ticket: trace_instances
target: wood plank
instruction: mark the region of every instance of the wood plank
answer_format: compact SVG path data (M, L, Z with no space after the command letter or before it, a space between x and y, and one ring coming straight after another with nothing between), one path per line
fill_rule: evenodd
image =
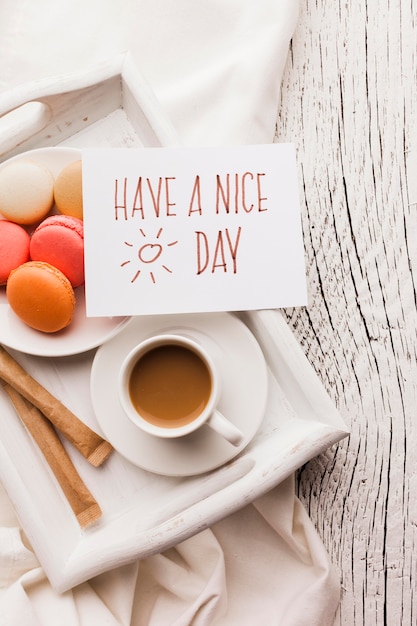
M277 141L294 141L297 147L310 306L305 310L286 310L287 320L308 358L352 430L350 437L310 462L298 472L298 492L328 550L341 579L342 595L335 626L413 625L417 622L416 577L417 506L414 491L417 481L416 417L417 403L417 302L416 289L417 273L417 135L416 78L417 4L404 0L329 2L308 0L302 3L298 27L294 35L282 87L282 101L277 121Z

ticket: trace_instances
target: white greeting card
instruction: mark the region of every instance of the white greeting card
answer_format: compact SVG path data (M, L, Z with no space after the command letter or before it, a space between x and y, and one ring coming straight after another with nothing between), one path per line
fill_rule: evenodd
M306 305L306 284L295 153L293 144L270 144L220 147L182 147L123 149L85 149L82 154L85 243L86 303L88 316L111 316L247 310L299 306Z

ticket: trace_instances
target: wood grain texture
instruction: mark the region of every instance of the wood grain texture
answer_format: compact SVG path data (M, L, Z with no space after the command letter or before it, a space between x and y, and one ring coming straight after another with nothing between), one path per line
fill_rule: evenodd
M351 429L351 436L304 466L298 473L298 491L341 577L342 593L335 626L411 626L417 623L416 579L417 575L417 290L417 4L410 0L330 2L302 0L299 21L292 43L282 87L282 99L277 120L277 140L295 142L298 154L300 189L310 305L306 309L286 311L287 320L309 359Z

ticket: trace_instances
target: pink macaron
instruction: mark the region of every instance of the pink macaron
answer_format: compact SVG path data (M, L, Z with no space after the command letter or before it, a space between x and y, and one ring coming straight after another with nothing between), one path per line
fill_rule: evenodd
M30 245L30 258L35 261L44 261L57 268L68 278L74 288L84 284L84 240L83 221L75 217L64 215L52 215L42 221L32 234Z
M0 220L0 285L6 284L11 271L29 260L29 256L30 236L23 227L13 222L6 220Z

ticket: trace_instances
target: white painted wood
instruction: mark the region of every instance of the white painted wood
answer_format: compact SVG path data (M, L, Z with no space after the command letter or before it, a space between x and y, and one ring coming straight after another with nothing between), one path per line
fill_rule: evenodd
M331 2L306 0L302 2L299 22L290 51L282 91L282 101L277 121L277 139L295 142L297 146L310 304L306 310L287 311L287 320L323 384L352 430L350 437L308 463L298 474L298 491L325 544L340 575L342 587L341 603L335 626L414 626L417 622L417 596L415 592L417 569L417 417L417 307L417 3L406 0Z
M196 533L257 498L316 455L347 435L346 426L278 310L243 313L241 317L254 334L263 349L269 368L269 393L265 418L253 440L236 458L218 469L199 476L182 478L156 476L133 465L116 452L100 469L92 467L68 445L68 451L82 477L102 507L103 517L97 524L82 532L46 463L23 428L6 398L0 395L0 477L8 492L27 535L46 573L57 590L62 591L112 567L158 552ZM121 63L101 68L97 75L74 77L61 83L62 93L52 84L32 86L27 93L12 94L0 101L0 110L5 113L26 102L34 100L45 103L52 115L44 125L17 147L10 149L10 132L5 134L8 147L3 146L3 160L17 152L46 145L85 147L92 146L172 145L179 140L141 77L135 75L128 58ZM90 399L89 376L93 355L91 351L83 355L59 359L48 359L15 353L16 359L47 388L93 428L99 430Z

